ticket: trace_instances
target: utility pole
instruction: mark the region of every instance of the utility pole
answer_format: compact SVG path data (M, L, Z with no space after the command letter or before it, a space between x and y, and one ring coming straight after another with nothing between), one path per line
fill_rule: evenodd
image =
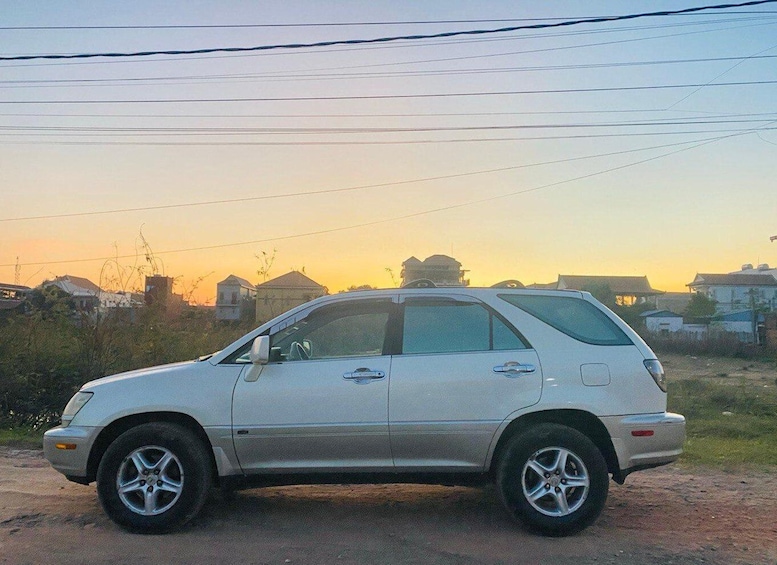
M19 262L19 258L17 255L14 274L14 284L18 286L20 284L21 270L21 265Z
M757 329L758 319L758 315L756 312L756 295L758 291L754 288L752 288L745 294L749 294L751 323L751 328L753 339L753 344L758 346L758 336Z

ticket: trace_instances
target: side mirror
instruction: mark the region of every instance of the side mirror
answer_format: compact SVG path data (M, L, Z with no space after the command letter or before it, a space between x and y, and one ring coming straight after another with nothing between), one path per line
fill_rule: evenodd
M256 365L264 365L269 362L270 352L270 337L265 335L261 336L258 336L253 342L250 353L250 362Z
M270 349L270 340L269 336L259 336L253 341L249 356L252 366L249 367L243 379L247 382L255 382L259 377L263 368L269 361Z

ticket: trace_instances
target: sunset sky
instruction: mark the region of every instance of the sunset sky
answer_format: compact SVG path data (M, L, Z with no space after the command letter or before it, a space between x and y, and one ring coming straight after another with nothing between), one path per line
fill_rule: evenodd
M202 277L194 299L213 302L217 283L231 273L261 283L259 254L275 255L271 278L297 268L334 292L355 285L391 286L405 259L442 253L460 260L474 285L489 285L508 278L528 283L555 281L558 275L647 275L654 288L682 292L697 272L730 273L745 263L777 263L777 176L777 2L735 9L445 38L226 53L0 61L0 282L33 285L62 274L84 276L103 286L116 286L116 268L106 260L116 255L126 277L133 264L149 267L138 241L141 228L160 273L180 278L176 292L187 292ZM479 2L434 1L128 2L12 0L0 3L0 56L139 52L265 46L483 30L704 6L699 1Z

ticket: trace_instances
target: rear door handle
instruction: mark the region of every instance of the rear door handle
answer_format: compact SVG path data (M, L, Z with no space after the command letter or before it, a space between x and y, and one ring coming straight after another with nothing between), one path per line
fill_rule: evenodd
M505 363L504 365L493 367L493 372L503 374L507 377L514 378L523 374L528 374L536 372L536 367L532 364L521 364L513 361Z
M374 370L367 368L359 368L354 371L343 373L343 379L355 381L358 384L364 384L370 381L383 379L386 376L384 371L378 370Z

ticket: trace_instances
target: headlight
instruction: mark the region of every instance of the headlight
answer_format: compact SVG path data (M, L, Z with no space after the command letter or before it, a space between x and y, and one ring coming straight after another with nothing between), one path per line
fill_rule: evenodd
M67 427L75 416L88 401L92 398L93 394L92 392L85 392L79 391L73 396L67 404L61 416L61 423L62 427Z
M667 391L664 369L661 364L657 359L648 359L644 361L644 365L656 383L663 392Z

